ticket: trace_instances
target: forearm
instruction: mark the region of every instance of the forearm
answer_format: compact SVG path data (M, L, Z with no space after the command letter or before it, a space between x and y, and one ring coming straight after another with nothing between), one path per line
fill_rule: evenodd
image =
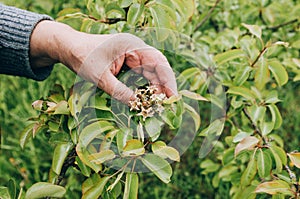
M30 44L30 37L34 28L40 21L45 20L52 20L48 15L42 15L22 10L13 7L5 6L0 3L0 73L20 76L24 76L30 78L38 80L42 80L46 78L50 73L53 65L48 65L47 67L36 69L31 68L29 52Z
M111 36L107 35L93 35L80 32L75 30L68 25L53 21L41 21L35 28L32 34L30 42L30 54L32 62L32 66L35 68L45 67L49 64L58 62L62 63L68 67L75 72L78 72L79 68L87 55L86 53L91 51Z

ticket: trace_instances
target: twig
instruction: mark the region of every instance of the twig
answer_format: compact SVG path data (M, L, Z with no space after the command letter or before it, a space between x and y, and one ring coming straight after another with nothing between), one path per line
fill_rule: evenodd
M294 172L292 172L288 166L289 165L285 165L285 168L289 174L289 176L292 182L295 182L296 180L296 176Z
M195 31L197 30L208 20L212 13L214 11L221 0L216 0L216 1L213 7L209 10L207 14L196 26Z
M259 134L262 138L263 137L261 132L257 125L255 124L248 112L245 107L241 110L243 110L243 112L250 122L252 127L254 128L255 132Z
M126 21L126 19L124 18L110 18L102 19L98 19L90 15L86 16L90 19L94 20L95 21L107 24L114 24L120 21Z
M268 27L266 28L274 31L278 29L287 25L288 25L298 22L298 19L296 19L289 21L275 26L271 27Z
M258 56L256 58L251 65L251 67L255 67L254 66L260 58L265 52L267 49L267 47L264 47L260 52Z

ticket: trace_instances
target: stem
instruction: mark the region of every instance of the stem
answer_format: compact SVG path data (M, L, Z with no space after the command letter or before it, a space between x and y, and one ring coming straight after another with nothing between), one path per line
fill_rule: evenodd
M295 173L291 171L288 165L285 165L285 168L289 174L289 176L292 182L295 182L296 181L296 177Z
M207 14L196 26L195 31L199 29L209 18L214 10L215 10L217 6L221 1L222 0L216 0L216 1L213 7L209 10Z
M262 137L265 143L267 141L264 139L262 134L260 130L256 124L255 124L250 115L244 106L243 111L243 112L250 122L252 127L254 128L255 132L256 133L260 135L260 137Z
M289 21L272 27L267 27L267 29L269 29L273 31L275 31L280 28L294 23L298 22L298 19L296 19Z
M265 52L266 52L267 48L268 47L264 47L260 52L259 54L251 65L251 67L255 67L254 66Z

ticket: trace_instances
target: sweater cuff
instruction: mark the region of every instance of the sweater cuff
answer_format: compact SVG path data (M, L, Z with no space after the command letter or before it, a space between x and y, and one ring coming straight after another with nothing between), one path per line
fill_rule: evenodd
M30 38L33 31L35 27L40 21L45 20L53 20L52 18L46 15L38 14L23 10L13 7L7 6L0 4L0 73L12 75L21 76L29 78L36 80L43 80L47 78L50 74L53 68L53 65L36 69L32 69L30 62Z

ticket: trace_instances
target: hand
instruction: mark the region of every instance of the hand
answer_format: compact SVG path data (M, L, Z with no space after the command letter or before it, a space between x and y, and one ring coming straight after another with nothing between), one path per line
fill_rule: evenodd
M177 88L174 74L167 60L160 51L146 44L139 38L130 34L124 33L108 35L95 35L78 32L72 29L68 26L60 23L49 21L42 21L37 26L32 34L31 43L31 54L33 67L43 67L50 63L57 61L61 62L82 77L89 81L93 82L106 92L116 99L126 103L133 97L133 91L123 84L115 77L119 72L124 63L134 71L141 74L150 81L150 83L158 86L159 92L164 92L169 97L173 95L177 95Z

